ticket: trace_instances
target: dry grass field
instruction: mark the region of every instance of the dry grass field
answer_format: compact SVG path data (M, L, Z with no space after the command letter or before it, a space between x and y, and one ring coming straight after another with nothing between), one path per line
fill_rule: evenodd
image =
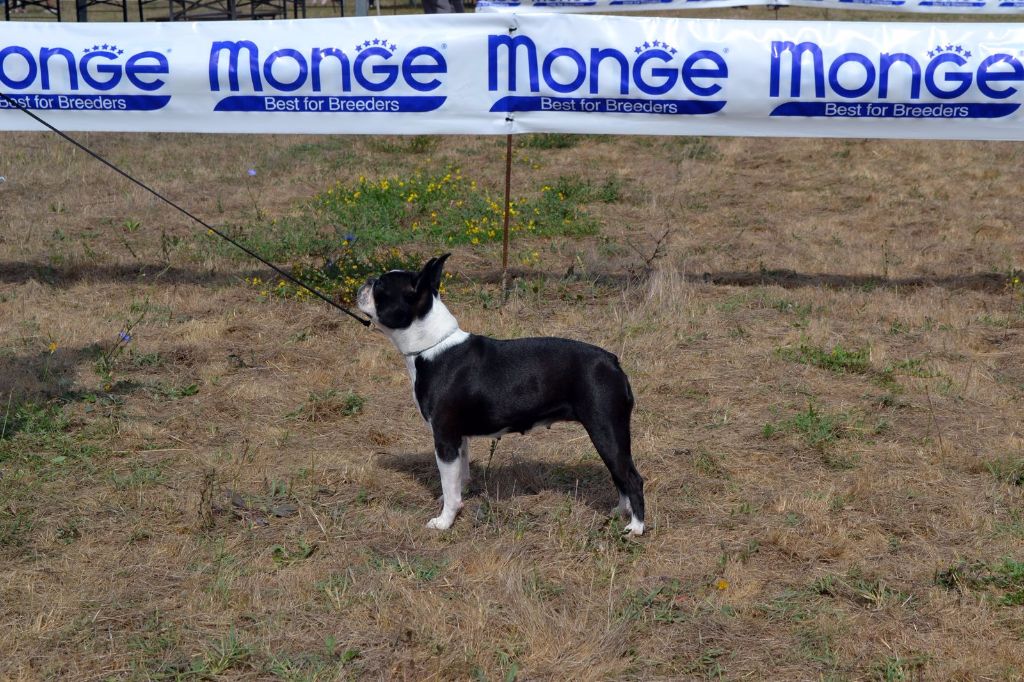
M466 507L450 533L426 530L440 490L428 430L416 412L402 359L389 343L324 306L280 291L270 271L217 247L204 232L51 135L2 134L0 141L0 394L0 679L148 680L539 679L1020 680L1024 674L1024 295L1019 144L766 139L533 136L517 138L512 180L521 206L548 207L546 195L565 193L564 232L520 229L512 243L514 276L506 301L499 288L500 244L483 230L478 241L409 234L407 241L324 219L324 198L448 171L462 177L457 193L501 200L504 139L82 134L82 139L209 220L278 253L282 265L316 268L333 249L417 260L451 248L446 300L466 330L503 337L549 334L588 340L617 352L637 394L633 454L646 481L649 533L627 540L607 514L616 501L609 477L579 426L473 443L473 482Z

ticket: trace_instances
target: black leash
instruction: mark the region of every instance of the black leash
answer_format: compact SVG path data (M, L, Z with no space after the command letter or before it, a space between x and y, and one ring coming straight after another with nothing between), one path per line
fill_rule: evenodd
M337 303L324 294L268 261L244 245L209 224L131 175L57 128L22 105L2 91L0 91L0 99L4 100L33 119L125 178L185 215L197 223L276 272L283 277L313 294L325 302L367 327L371 324L371 320L360 317L347 308Z

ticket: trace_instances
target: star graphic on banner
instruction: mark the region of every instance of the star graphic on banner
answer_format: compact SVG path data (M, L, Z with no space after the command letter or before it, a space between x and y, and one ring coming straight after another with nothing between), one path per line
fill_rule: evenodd
M124 52L124 50L122 49L118 49L117 52L118 55L122 55Z
M638 54L641 54L643 50L642 51L642 47L639 46L635 48L635 52Z
M959 54L963 52L962 46L958 45L956 45L954 51Z
M356 49L357 52L359 52L363 49L362 45L356 45L355 49Z
M677 53L677 49L673 48L669 48L671 49L669 50L672 55L674 55Z
M369 40L366 40L363 44L364 47L370 47L371 43Z
M941 53L943 50L942 46L941 45L937 45L935 50L937 53Z
M964 57L966 58L970 58L972 55L973 54L969 51L965 50L964 53Z
M643 47L646 49L650 47L650 45L649 43L645 41L643 44Z
M653 48L654 47L658 47L660 46L660 42L658 40L654 40L652 43Z
M398 47L394 44L390 44L390 49L392 52L396 50L397 48Z
M378 45L380 44L380 40L379 39L375 39L372 41L373 45Z
M953 49L953 45L951 44L946 46L946 50L948 51L952 51Z
M94 50L92 51L98 51L100 49L98 45L94 45L92 49Z
M109 47L109 45L105 44L104 43L101 47L102 50L107 50Z
M930 58L934 57L935 53L934 51L930 50L927 53L929 57Z

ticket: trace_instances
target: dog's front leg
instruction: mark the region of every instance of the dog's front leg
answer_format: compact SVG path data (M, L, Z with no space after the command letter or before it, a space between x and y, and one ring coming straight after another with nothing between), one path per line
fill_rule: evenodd
M428 522L427 527L433 529L444 530L449 528L462 507L461 491L462 483L462 464L460 454L460 440L450 443L435 438L435 455L441 479L443 498L443 505L441 514Z

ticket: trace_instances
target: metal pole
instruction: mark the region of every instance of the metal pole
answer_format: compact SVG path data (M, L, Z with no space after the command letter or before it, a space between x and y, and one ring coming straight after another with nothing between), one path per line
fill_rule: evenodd
M505 193L503 236L502 267L502 291L503 295L507 295L508 256L509 246L510 202L511 175L512 153L512 144L513 136L509 134L506 141Z

